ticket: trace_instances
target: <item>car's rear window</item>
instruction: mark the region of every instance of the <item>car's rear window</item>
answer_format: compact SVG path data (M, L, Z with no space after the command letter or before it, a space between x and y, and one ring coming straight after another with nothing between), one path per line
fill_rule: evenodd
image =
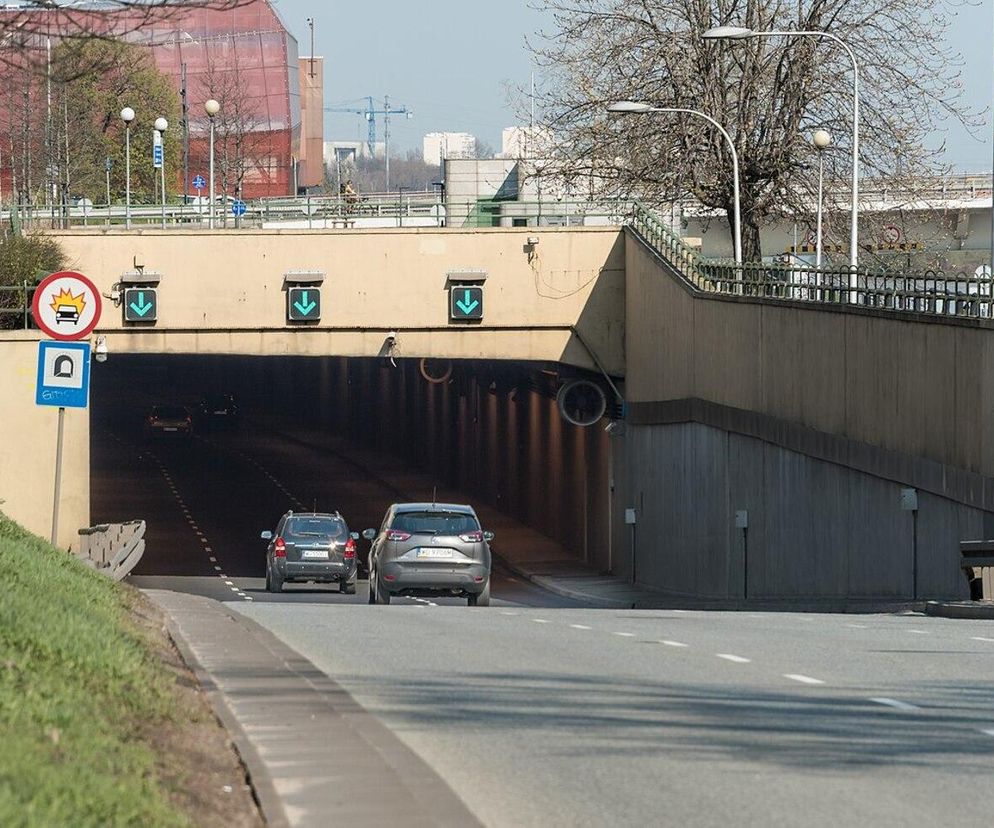
M434 511L430 512L403 512L395 515L391 529L412 534L457 535L481 530L480 525L476 517L471 514Z
M180 406L157 406L153 411L153 415L161 418L176 419L182 419L188 416L188 410Z
M344 540L347 535L347 528L344 522L338 518L315 516L317 517L305 517L301 516L288 519L283 531L284 538L290 540L316 538L331 540Z

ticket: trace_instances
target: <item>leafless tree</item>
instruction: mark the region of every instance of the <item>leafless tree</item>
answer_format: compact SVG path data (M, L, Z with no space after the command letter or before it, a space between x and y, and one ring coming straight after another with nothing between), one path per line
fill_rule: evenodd
M826 128L835 138L834 148L825 154L829 190L843 193L850 171L853 65L842 48L824 37L704 40L701 33L716 25L736 25L756 30L830 31L853 49L860 67L860 175L885 178L912 191L918 182L943 172L939 148L925 146L928 136L953 120L978 129L979 117L961 102L961 57L946 45L943 37L954 0L574 0L536 0L537 7L551 13L555 28L530 43L546 75L539 93L543 124L556 133L560 157L556 167L577 176L609 174L619 193L637 195L659 206L689 193L707 207L733 216L731 159L726 140L702 118L673 114L609 117L604 110L612 101L634 99L663 107L696 109L709 115L728 129L740 157L744 253L748 260L761 258L759 227L776 219L809 215L815 198L817 161L809 136L815 128Z

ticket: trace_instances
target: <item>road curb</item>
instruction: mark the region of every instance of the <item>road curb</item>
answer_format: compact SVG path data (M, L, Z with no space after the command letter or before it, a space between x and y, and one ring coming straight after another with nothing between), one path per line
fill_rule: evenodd
M591 593L578 590L572 590L559 584L556 580L545 576L532 573L497 553L491 555L515 575L538 587L557 595L574 600L595 604L601 608L614 609L634 609L634 602L605 598Z
M959 619L994 620L994 602L948 602L928 601L925 610L927 615L932 616Z
M167 631L187 666L193 673L204 692L214 713L228 734L245 768L249 783L267 825L271 828L289 828L290 824L268 769L231 708L225 696L217 687L212 677L193 652L189 642L180 630L168 608L157 600L154 594L146 592L166 618Z

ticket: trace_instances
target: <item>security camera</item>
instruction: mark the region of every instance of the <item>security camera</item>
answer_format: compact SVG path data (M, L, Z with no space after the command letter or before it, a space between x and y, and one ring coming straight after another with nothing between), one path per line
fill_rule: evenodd
M397 332L394 330L392 330L387 333L386 338L391 344L395 342L397 338Z
M527 244L533 246L539 245L540 238L536 236L528 236L527 239Z
M108 355L108 349L105 337L99 336L96 341L94 351L94 359L98 362L102 363L107 361Z

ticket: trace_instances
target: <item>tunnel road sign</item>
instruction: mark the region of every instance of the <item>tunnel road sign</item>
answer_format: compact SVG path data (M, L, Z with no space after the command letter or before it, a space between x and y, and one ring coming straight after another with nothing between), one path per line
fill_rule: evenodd
M73 271L60 271L47 276L35 290L32 302L32 312L35 323L39 328L54 339L64 341L82 339L90 334L100 319L102 304L100 293L91 281L81 274Z
M310 286L306 287L290 287L287 291L287 322L308 322L319 321L321 316L321 291L319 287Z
M148 287L125 288L123 305L125 322L141 323L155 322L157 318L157 289Z
M85 408L88 403L90 355L90 343L75 343L40 341L36 393L36 404L42 406Z
M483 286L451 285L449 289L450 321L478 321L483 319Z

